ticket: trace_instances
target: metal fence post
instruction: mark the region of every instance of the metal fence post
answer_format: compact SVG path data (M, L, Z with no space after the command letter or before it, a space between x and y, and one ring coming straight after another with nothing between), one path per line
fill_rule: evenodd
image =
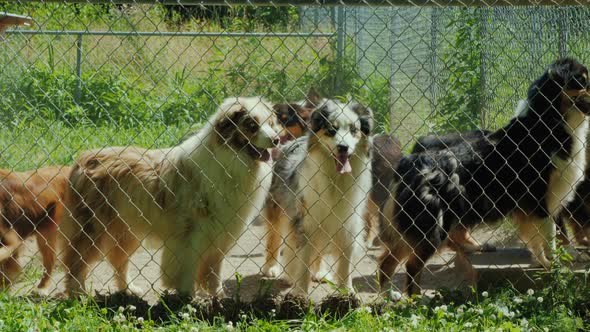
M334 88L336 93L339 94L341 93L342 81L343 77L342 74L342 63L344 59L345 53L345 28L344 24L345 20L345 9L342 5L337 8L337 34L336 51L337 71L335 77L335 81Z
M82 77L82 59L83 35L78 33L76 43L76 51L77 49L76 58L76 89L74 93L74 100L76 104L79 104L81 100Z

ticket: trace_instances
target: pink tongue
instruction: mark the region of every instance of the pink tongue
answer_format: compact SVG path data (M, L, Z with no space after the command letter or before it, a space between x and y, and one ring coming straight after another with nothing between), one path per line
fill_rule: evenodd
M348 156L349 155L344 154L340 154L336 156L336 169L339 174L343 174L352 172L352 168L349 161Z

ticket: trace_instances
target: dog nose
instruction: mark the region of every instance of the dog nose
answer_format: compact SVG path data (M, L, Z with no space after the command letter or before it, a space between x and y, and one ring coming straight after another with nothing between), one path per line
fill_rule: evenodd
M348 152L348 146L346 145L337 145L337 149L338 153L343 154Z
M273 139L272 143L274 146L278 146L281 142L281 138L279 137L277 137Z

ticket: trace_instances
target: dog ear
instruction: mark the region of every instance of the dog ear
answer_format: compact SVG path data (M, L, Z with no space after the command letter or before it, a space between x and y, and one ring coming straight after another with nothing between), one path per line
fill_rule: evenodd
M239 109L233 110L228 111L222 118L215 126L215 130L222 138L226 139L230 138L235 129L238 125L241 119L245 116L246 112L247 112L245 108L241 107Z
M291 105L287 104L276 104L273 106L273 110L275 113L279 122L279 123L284 124L283 125L287 123L291 116L295 114L293 109L292 109Z
M312 112L313 114L313 109L303 106L297 104L293 104L291 105L298 116L299 120L303 122L302 124L307 124L310 120Z
M304 106L305 108L309 108L314 109L321 103L322 98L315 88L311 87L308 92Z
M330 112L327 107L323 107L311 113L311 131L315 133L324 128L326 128L329 122L329 118Z
M354 112L359 115L359 117L361 124L361 131L366 135L370 135L372 131L373 127L373 113L370 108L359 103L355 103L350 106Z

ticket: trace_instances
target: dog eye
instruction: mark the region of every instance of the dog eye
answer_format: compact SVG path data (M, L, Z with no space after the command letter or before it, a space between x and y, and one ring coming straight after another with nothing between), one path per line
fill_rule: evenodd
M326 130L326 135L331 137L336 135L337 131L337 128L333 127L331 127Z
M355 135L358 131L358 128L356 126L352 125L351 124L350 129L351 134Z
M251 132L254 132L258 130L259 128L259 126L257 122L252 119L246 119L244 125L245 129Z

